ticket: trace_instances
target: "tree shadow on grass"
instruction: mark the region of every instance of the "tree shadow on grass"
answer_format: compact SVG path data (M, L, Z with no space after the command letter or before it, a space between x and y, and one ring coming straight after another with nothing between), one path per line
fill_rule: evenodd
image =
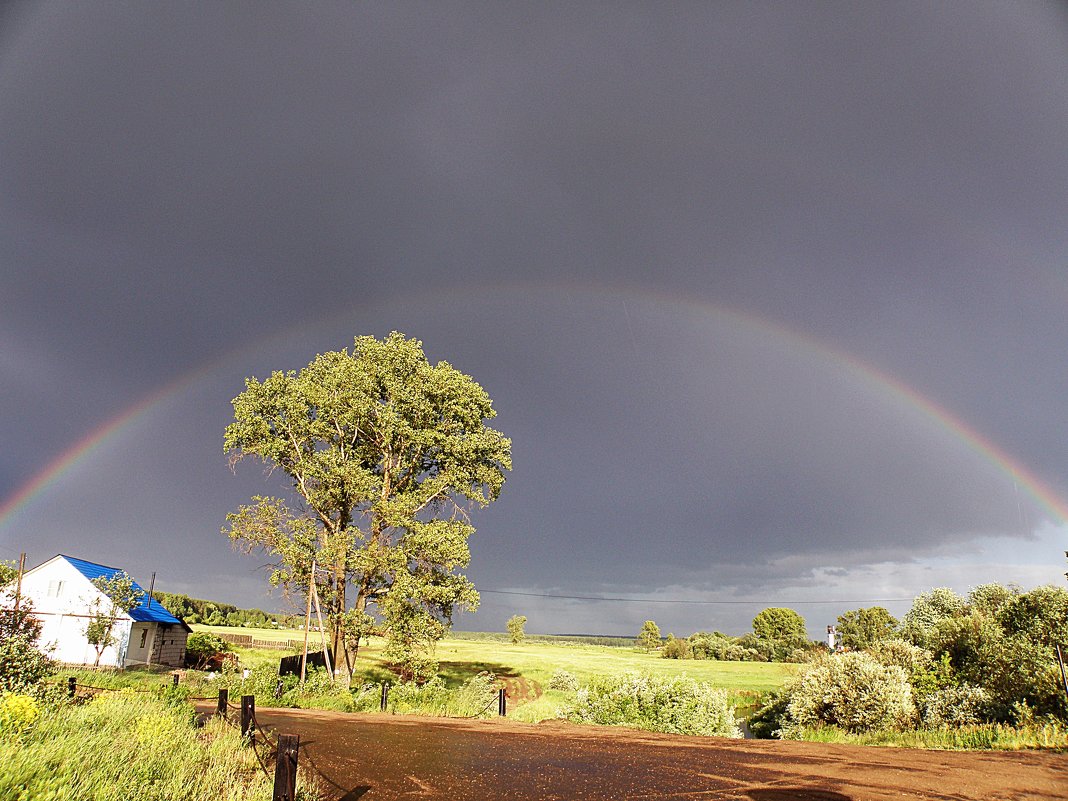
M518 678L520 674L516 672L514 668L498 663L482 661L444 661L439 663L439 674L449 687L460 686L480 673L487 672L493 673L496 677L504 679L511 678Z

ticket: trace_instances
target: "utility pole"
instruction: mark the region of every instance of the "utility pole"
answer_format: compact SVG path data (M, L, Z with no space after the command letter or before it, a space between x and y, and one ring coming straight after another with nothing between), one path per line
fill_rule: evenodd
M21 590L21 586L25 565L26 554L23 551L20 555L17 579L17 583L14 604L14 610L16 617L19 609Z

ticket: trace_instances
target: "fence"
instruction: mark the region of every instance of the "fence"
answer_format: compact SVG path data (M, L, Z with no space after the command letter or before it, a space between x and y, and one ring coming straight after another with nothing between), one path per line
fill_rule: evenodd
M301 639L277 640L269 640L255 639L251 635L243 634L219 633L215 635L228 643L250 647L279 650L291 650L295 649L302 650L305 642Z

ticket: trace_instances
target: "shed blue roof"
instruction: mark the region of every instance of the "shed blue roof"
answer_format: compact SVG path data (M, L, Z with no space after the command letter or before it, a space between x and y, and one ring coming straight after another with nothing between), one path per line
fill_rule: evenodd
M183 625L181 621L172 614L155 599L150 599L147 592L134 581L133 587L144 595L142 603L127 612L133 620L140 622L154 622ZM108 567L65 555L60 555L90 581L101 577L108 580L123 571L118 568Z

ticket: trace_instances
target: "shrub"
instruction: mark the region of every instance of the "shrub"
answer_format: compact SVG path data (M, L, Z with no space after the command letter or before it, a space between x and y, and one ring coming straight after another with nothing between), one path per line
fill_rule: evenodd
M209 667L216 669L220 668L224 660L220 658L233 653L233 648L227 642L217 635L205 632L194 632L188 636L186 647L186 666L198 669L205 669Z
M578 691L573 703L562 711L562 716L574 722L608 725L622 725L653 731L682 734L741 737L729 704L726 691L684 676L666 677L628 672L618 676L600 677Z
M35 646L36 640L23 633L19 633L0 640L0 692L24 692L32 690L45 678L55 672L54 663Z
M932 727L973 725L982 723L987 715L990 703L989 695L983 688L968 684L964 684L957 687L948 687L935 691L927 698L923 716L924 725Z
M11 693L5 693L0 698L0 737L19 737L29 730L40 716L40 707L34 698L26 695Z
M767 739L780 737L782 729L789 721L789 695L784 693L772 693L765 704L748 720L748 726L755 739Z
M579 684L577 677L573 674L563 669L557 669L553 673L548 685L549 689L558 690L568 692L573 692L578 690Z
M829 656L815 663L784 689L790 699L788 707L791 720L801 726L832 724L851 732L881 729L897 729L912 724L917 714L906 672L898 666L886 666L864 652L854 652L833 656Z
M676 659L689 659L693 657L692 649L688 640L675 638L674 634L670 634L662 647L660 656L663 658Z

